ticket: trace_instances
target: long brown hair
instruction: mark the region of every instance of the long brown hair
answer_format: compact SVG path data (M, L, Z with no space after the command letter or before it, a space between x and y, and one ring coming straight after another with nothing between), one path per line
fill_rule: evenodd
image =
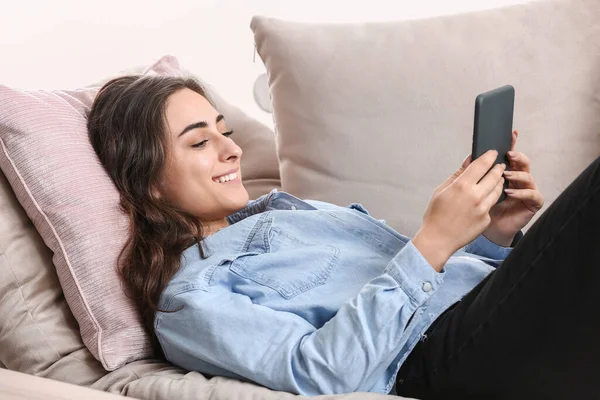
M154 331L154 318L158 308L159 297L167 284L180 267L180 256L185 249L202 240L202 225L198 218L188 213L175 209L157 195L157 188L165 168L165 161L168 156L169 140L166 134L167 129L165 113L167 101L170 95L185 88L192 90L206 98L205 90L197 81L191 78L156 76L123 76L110 81L101 88L91 108L88 118L88 132L91 143L103 166L120 192L120 207L129 217L129 236L119 256L119 272L122 280L141 313L144 326L151 335L153 347L157 355L162 355ZM198 246L201 258L205 258L202 246Z

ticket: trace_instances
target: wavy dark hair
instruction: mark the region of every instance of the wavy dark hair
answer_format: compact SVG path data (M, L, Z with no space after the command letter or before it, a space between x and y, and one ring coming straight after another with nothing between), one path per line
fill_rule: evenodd
M158 195L158 186L164 170L170 144L168 136L165 112L169 96L180 90L187 88L207 98L204 88L194 78L129 75L110 80L102 87L94 101L88 116L87 126L90 141L103 166L120 192L120 207L129 217L129 236L118 258L118 270L129 296L133 298L141 314L144 325L151 336L153 350L157 356L164 357L154 331L154 318L158 308L159 297L167 284L179 269L181 253L187 248L203 239L203 226L197 217L172 207ZM200 256L204 259L204 252L199 245Z

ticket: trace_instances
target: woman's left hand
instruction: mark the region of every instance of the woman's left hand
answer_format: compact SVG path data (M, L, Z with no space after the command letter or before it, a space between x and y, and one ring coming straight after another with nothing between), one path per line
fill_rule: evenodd
M523 152L514 151L518 135L518 131L513 131L511 149L508 153L508 158L510 162L510 171L504 171L504 178L510 182L505 192L507 196L504 201L493 206L490 211L491 223L483 233L486 238L500 246L509 247L515 236L533 217L543 206L544 199L535 182L530 170L530 160Z

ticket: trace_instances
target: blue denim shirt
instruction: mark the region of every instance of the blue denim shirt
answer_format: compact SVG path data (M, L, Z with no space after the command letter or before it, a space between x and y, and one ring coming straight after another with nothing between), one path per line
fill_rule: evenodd
M249 202L245 208L227 217L230 225L207 237L201 242L208 258L200 259L198 244L186 249L182 256L181 267L161 295L159 308L175 312L158 312L155 318L155 332L167 359L184 369L256 382L272 389L307 395L342 393L361 391L393 393L396 375L402 363L434 320L487 276L509 253L511 249L498 246L481 236L454 254L439 273L432 268L408 238L372 216L357 202L344 207L313 200L301 200L285 192L274 190L268 194Z

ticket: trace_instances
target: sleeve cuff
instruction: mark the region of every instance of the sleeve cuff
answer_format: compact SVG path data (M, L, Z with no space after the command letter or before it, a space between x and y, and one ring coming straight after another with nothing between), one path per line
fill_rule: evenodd
M394 278L407 295L414 299L417 304L422 304L437 290L442 283L445 272L437 272L433 268L427 261L413 244L410 240L406 245L390 262L385 272Z
M500 246L494 243L481 234L473 241L466 246L465 245L464 251L469 253L474 254L492 259L499 260L504 260L512 250L512 247L506 247ZM517 236L514 237L517 239Z

